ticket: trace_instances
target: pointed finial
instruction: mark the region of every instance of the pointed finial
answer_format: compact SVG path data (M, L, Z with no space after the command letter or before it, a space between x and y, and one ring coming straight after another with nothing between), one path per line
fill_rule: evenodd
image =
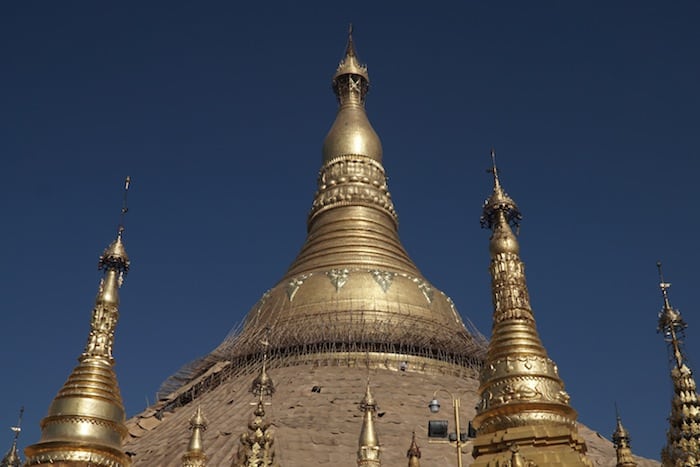
M19 433L21 432L21 425L24 408L25 407L21 407L20 411L17 425L11 427L11 429L14 433L14 438L10 450L6 454L0 461L0 467L20 467L22 463L18 450L17 445Z
M204 452L202 437L202 433L206 430L208 423L202 413L201 406L198 406L197 409L189 421L189 428L192 432L189 442L187 450L182 458L182 467L205 467L206 465L207 457Z
M268 354L267 356L268 348L270 345L269 338L271 330L268 326L265 332L265 336L260 342L263 347L263 356L261 368L259 375L254 379L251 387L251 391L254 395L258 396L259 404L262 404L263 398L265 396L272 396L275 391L274 383L267 373L267 367L266 369Z
M409 460L408 467L419 467L420 465L419 460L417 460L421 458L421 452L417 444L416 440L415 429L412 433L412 440L409 448L407 452L407 457Z
M19 412L18 421L16 425L11 427L11 430L15 433L14 438L16 441L19 436L20 432L22 431L21 426L24 410L24 406L22 406Z
M368 379L365 394L360 404L360 409L364 414L362 427L359 439L358 458L358 466L367 467L378 467L381 465L380 460L380 450L378 437L375 428L373 418L377 410L377 405L371 393L369 380Z
M668 294L668 290L672 284L665 282L663 275L662 266L662 262L657 260L657 267L660 281L659 286L661 290L664 301L665 307L670 307L670 304Z
M496 157L495 148L492 146L490 154L491 156L492 163L492 167L489 169L487 169L487 172L493 174L494 180L494 186L496 187L500 187L500 183L498 175L498 171L496 161Z
M517 205L505 192L501 186L495 156L495 150L493 147L490 152L492 165L486 172L493 174L494 186L492 194L485 202L480 220L482 228L487 228L492 229L502 221L517 228L522 217Z
M128 272L130 265L130 261L122 240L123 233L125 229L124 224L125 220L125 216L128 211L127 197L129 188L131 183L131 179L128 175L125 180L122 205L118 230L117 237L105 250L99 260L98 265L98 269L103 270L114 269L120 273L120 287L122 280L122 276Z
M123 195L123 201L122 205L119 225L118 230L118 235L121 236L125 228L125 217L128 212L128 191L130 186L131 180L130 176L125 177L125 183Z

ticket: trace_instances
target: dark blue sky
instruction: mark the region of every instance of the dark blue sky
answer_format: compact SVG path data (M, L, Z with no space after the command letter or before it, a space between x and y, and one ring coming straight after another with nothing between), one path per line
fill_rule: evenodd
M498 2L396 2L325 2L309 8L295 2L237 6L232 2L169 2L6 2L0 5L0 196L2 260L0 271L0 360L5 381L0 397L0 426L11 426L21 405L27 406L22 446L39 440L38 423L84 347L98 279L96 260L116 231L124 175L133 179L125 241L133 264L122 293L121 315L116 341L117 371L129 415L142 410L166 376L215 347L267 289L276 283L301 247L321 159L320 148L337 108L329 82L345 47L347 24L353 21L358 55L369 67L371 85L367 112L384 145L384 162L400 220L402 241L427 278L453 298L460 312L488 336L492 317L488 267L488 232L479 229L480 206L490 192L489 148L496 146L503 184L525 213L520 240L541 339L558 365L581 421L609 438L614 426L613 401L617 401L637 453L656 458L664 441L671 396L666 349L654 326L661 304L655 261L663 259L672 300L689 322L687 350L692 367L700 366L700 305L696 298L700 252L693 241L699 228L697 182L700 116L700 35L698 2ZM11 431L0 432L0 450L10 446Z

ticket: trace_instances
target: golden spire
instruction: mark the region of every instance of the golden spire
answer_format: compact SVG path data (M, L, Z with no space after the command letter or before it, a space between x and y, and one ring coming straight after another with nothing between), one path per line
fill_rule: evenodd
M412 434L412 439L411 444L407 452L407 456L409 460L408 463L408 467L420 467L421 452L417 444L415 434L415 430Z
M202 439L202 433L207 429L207 421L203 415L200 407L199 406L189 422L190 427L189 428L192 432L188 446L187 452L182 456L182 467L206 467L207 457L204 451Z
M622 424L621 418L616 407L616 428L612 436L612 440L616 450L617 460L616 467L636 467L637 463L633 460L629 434Z
M263 400L267 396L272 396L275 391L273 380L266 374L267 350L270 342L266 339L262 341L264 347L263 358L260 372L251 385L251 393L257 397L256 408L248 424L248 431L240 436L240 445L231 467L279 467L276 457L274 446L274 431L270 428L272 423L265 419L265 405L270 405Z
M380 140L367 118L364 107L366 96L369 90L369 77L366 66L360 63L355 50L352 34L352 26L350 26L345 56L340 63L333 77L332 85L339 104L339 109L335 121L324 142L323 149L323 163L329 162L337 157L351 155L366 157L380 163L382 159L382 148Z
M258 343L270 327L274 344L269 353L270 361L276 365L305 359L311 354L331 359L340 354L345 358L359 358L368 354L373 362L385 362L389 357L397 366L404 361L409 369L420 368L429 371L438 366L442 372L446 360L457 373L478 366L485 352L485 339L468 331L451 300L424 278L403 247L398 234L398 222L381 159L381 143L368 121L363 104L369 81L366 68L359 63L351 30L345 55L334 76L333 87L340 102L337 118L325 140L318 184L307 223L308 234L300 252L284 276L248 313L242 331L231 334L213 353L233 363L248 364L260 351Z
M17 425L11 427L11 429L14 433L13 441L10 450L6 454L0 461L0 467L20 467L22 463L18 450L17 445L18 438L21 431L21 425L24 408L23 406L20 410Z
M498 462L505 462L513 456L509 448L515 444L531 462L544 466L559 461L565 465L591 465L585 456L586 446L576 429L576 412L569 406L569 398L554 362L548 357L539 337L529 299L523 263L519 256L519 245L510 225L518 225L521 215L516 204L502 189L495 161L495 153L492 149L494 188L492 194L485 202L481 219L482 226L492 230L490 245L492 288L494 309L492 334L485 363L480 376L480 401L473 424L477 432L473 452L476 466L494 465Z
M679 311L671 306L668 295L668 289L671 284L664 281L660 262L657 263L663 300L663 308L659 314L658 331L663 333L672 354L672 362L671 376L674 391L669 419L669 428L667 432L667 442L661 453L661 458L663 466L676 466L681 467L700 464L700 403L698 399L696 383L682 351L682 341L684 337L684 331L687 326Z
M379 440L374 426L374 422L373 418L377 411L377 405L370 391L370 385L368 380L365 394L360 404L360 410L364 413L363 418L363 423L359 439L359 448L357 454L357 463L358 467L381 467Z
M122 443L127 433L125 426L125 414L116 376L113 369L114 361L112 351L115 329L119 314L119 300L118 291L129 268L130 262L122 241L124 229L123 218L127 211L126 198L131 179L127 177L125 183L122 217L116 238L107 248L99 259L98 268L104 271L92 314L90 331L85 349L78 360L78 364L49 407L48 416L41 421L42 435L39 442L25 449L27 466L49 464L58 464L66 466L88 465L98 467L124 467L130 465L130 458L122 451Z

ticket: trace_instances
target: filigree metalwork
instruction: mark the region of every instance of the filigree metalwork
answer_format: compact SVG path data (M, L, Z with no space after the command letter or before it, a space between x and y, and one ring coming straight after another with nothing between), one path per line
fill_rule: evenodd
M299 289L307 278L310 277L310 274L303 274L290 280L287 286L287 295L290 302L293 301L294 297Z
M346 267L341 269L332 269L326 272L326 274L335 288L337 293L345 285L348 279L350 272Z
M379 286L381 287L382 291L386 293L390 288L396 273L389 271L371 270L370 272L372 276Z

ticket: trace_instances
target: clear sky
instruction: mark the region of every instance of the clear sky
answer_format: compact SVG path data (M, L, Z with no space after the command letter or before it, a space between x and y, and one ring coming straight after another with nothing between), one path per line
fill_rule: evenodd
M39 422L84 347L98 281L97 258L116 233L123 177L133 177L125 241L133 266L122 291L121 315L115 344L116 368L129 416L153 402L159 384L182 365L214 349L266 290L276 283L301 247L321 159L321 144L337 109L329 83L345 47L347 24L353 21L358 55L368 66L372 85L366 108L384 144L384 163L399 217L401 239L426 278L453 298L461 314L488 336L491 324L487 231L479 229L480 206L491 190L489 149L496 147L503 185L524 213L520 239L533 306L543 342L557 364L581 421L609 438L614 426L614 401L618 404L636 453L656 459L664 442L671 395L666 347L654 328L661 301L655 262L663 259L672 302L689 322L687 352L692 367L700 367L700 305L697 298L700 252L693 240L700 229L698 182L700 84L700 2L323 2L308 8L299 2L1 2L0 7L0 243L3 247L0 275L0 361L4 382L0 394L0 451L8 449L19 406L26 405L22 447L39 439Z

